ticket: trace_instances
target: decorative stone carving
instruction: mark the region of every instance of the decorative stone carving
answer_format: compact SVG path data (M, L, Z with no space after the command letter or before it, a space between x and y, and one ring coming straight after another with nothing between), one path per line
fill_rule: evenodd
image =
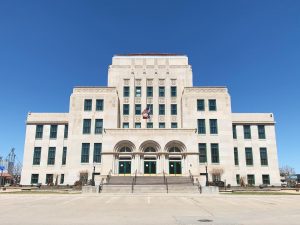
M176 79L171 79L171 85L176 85Z
M125 86L129 86L130 82L130 80L128 79L124 79L124 84Z
M135 116L135 120L136 122L140 122L141 120L141 116Z
M141 98L139 97L135 97L135 103L140 104L141 102Z
M136 87L137 86L141 86L141 79L136 79L135 82Z
M123 121L128 122L129 120L129 116L123 116Z
M164 122L165 120L165 116L160 115L159 118L159 122Z
M177 98L175 97L171 97L171 103L176 103L177 102Z
M147 100L147 104L152 104L153 102L153 98L152 97L148 97Z
M165 98L163 97L159 97L158 101L160 104L164 104L165 102Z
M172 115L171 118L172 123L173 122L177 122L177 116Z
M187 87L184 89L185 93L225 93L227 92L227 88L225 87Z
M159 79L159 84L160 86L164 86L165 84L165 79Z
M147 79L147 86L153 86L153 79Z
M129 98L125 97L124 99L124 103L129 103Z

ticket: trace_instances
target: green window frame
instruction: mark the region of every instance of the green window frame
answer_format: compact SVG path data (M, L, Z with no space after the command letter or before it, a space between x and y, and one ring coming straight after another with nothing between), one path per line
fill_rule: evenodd
M81 163L89 163L89 158L90 144L88 143L82 143L81 159Z
M165 97L165 87L161 86L159 86L159 97Z
M84 102L84 111L92 111L92 99L85 99Z
M90 134L91 132L91 119L84 119L83 122L83 134Z
M103 119L95 119L95 134L102 134L103 132Z
M36 129L35 138L38 139L42 139L43 137L43 125L39 124L41 125L36 125Z
M210 126L210 134L218 134L218 128L217 119L211 119L209 120Z
M147 122L147 128L153 128L153 123L151 122Z
M219 145L216 143L211 143L211 159L212 163L219 163Z
M206 163L207 161L207 147L206 143L198 143L199 157L199 163Z
M205 111L205 103L204 99L197 99L197 111Z
M62 165L66 165L67 151L67 147L63 147L62 160Z
M262 176L262 180L263 184L268 185L270 185L270 178L269 174L263 174Z
M247 181L248 185L252 185L251 186L255 185L255 175L253 174L248 174L247 177Z
M165 104L159 104L159 115L165 115Z
M60 177L60 184L63 184L64 182L64 174L61 174Z
M96 102L96 111L103 111L104 109L104 100L102 99L97 99Z
M153 87L151 86L147 86L147 97L153 97Z
M198 130L198 134L206 134L206 130L205 119L198 119L197 122Z
M48 153L47 165L55 165L55 159L56 151L56 147L50 147L49 146Z
M265 148L260 148L260 155L261 165L264 166L268 166L268 159L267 148L263 147Z
M129 104L123 104L123 115L129 115L130 111Z
M57 133L58 125L51 125L50 128L50 139L56 139L57 137Z
M41 155L41 147L34 147L33 160L33 165L40 165Z
M237 139L237 134L236 125L233 125L232 127L233 135L233 139Z
M171 128L174 129L178 128L178 126L177 122L172 122L171 124Z
M175 86L171 86L171 97L177 97L177 87Z
M39 180L39 174L31 174L31 184L38 184Z
M124 122L122 127L126 129L130 128L129 127L129 123L128 122Z
M177 115L177 104L171 104L171 115Z
M246 165L249 166L253 166L253 155L252 148L247 147L246 149L245 147L245 151Z
M251 126L249 125L243 125L244 133L244 139L251 139Z
M209 99L209 111L216 111L217 109L216 99Z
M259 139L266 139L265 128L265 126L263 125L258 125L258 135Z
M164 122L160 122L159 124L159 128L165 128L165 123Z
M141 104L135 104L135 115L141 115Z
M94 143L94 151L93 158L93 162L97 163L101 163L101 157L102 147L102 143Z
M236 147L234 147L234 162L237 167L239 164L238 148Z
M141 124L142 123L139 122L135 123L135 128L141 128Z
M128 86L124 86L123 89L123 97L130 97L130 87Z

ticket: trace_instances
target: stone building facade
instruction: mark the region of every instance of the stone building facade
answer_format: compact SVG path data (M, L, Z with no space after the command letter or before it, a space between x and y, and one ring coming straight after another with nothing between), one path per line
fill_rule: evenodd
M107 174L118 175L136 175L155 176L165 175L187 176L191 174L199 178L201 182L205 182L205 176L200 175L208 171L209 181L220 180L237 187L241 182L254 185L267 184L280 185L275 130L275 121L272 113L232 113L230 96L226 87L194 87L192 80L192 70L186 55L160 54L131 54L114 56L108 71L108 87L75 87L70 98L69 113L29 113L27 119L23 169L21 183L27 185L34 183L55 183L64 185L71 184L80 179L85 181L95 175L96 179ZM143 119L142 112L148 112L149 118Z

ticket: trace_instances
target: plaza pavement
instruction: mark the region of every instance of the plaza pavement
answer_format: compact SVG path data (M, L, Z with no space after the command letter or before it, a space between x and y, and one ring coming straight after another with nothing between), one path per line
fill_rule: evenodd
M72 194L0 194L0 225L20 224L25 225L87 225L152 225L188 225L215 224L230 225L253 224L272 224L285 225L300 224L300 196L290 195L271 195L267 196L247 195L232 195L228 194L210 195L184 195L174 194L116 195L106 194L94 195Z

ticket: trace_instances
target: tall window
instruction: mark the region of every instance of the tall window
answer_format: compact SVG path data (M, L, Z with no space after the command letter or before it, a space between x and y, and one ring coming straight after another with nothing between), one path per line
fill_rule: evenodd
M197 111L204 111L205 109L205 104L204 99L198 99L197 102Z
M165 115L165 104L159 104L159 115Z
M92 109L92 99L85 99L84 104L84 111L91 111Z
M96 119L95 122L95 134L102 134L103 130L103 119Z
M41 153L41 147L36 147L34 148L33 161L33 165L40 165Z
M46 174L46 179L45 183L48 184L52 184L53 182L53 174Z
M37 184L39 180L39 174L31 174L31 184Z
M234 147L234 161L236 166L239 165L238 149L237 147Z
M61 174L60 179L60 184L63 184L64 182L64 174Z
M208 120L210 121L210 134L218 134L218 132L217 119L212 119Z
M177 104L171 104L171 115L177 115Z
M198 144L199 156L199 163L206 163L207 161L207 152L206 143L200 143Z
M200 119L196 120L198 121L198 134L205 134L206 132L205 119Z
M248 174L247 177L248 185L255 185L255 176L252 174Z
M89 161L89 154L90 144L88 143L82 143L81 159L81 163L88 163Z
M65 125L64 130L64 138L67 139L68 137L68 125Z
M83 134L90 134L91 132L91 119L84 119L83 122Z
M265 148L260 148L260 153L261 165L266 166L268 165L268 160L267 149Z
M267 174L263 174L262 177L263 184L270 185L270 176Z
M123 97L129 97L130 95L130 87L128 86L124 86L123 89Z
M54 147L49 147L48 152L48 157L47 164L50 165L54 165L55 163L55 156L56 148Z
M178 126L177 127L177 122L172 122L171 124L171 128L177 128Z
M100 143L95 143L94 145L94 149L93 162L98 163L102 162L101 161L101 156L102 144Z
M135 128L141 128L141 124L142 123L139 122L135 123Z
M245 125L243 126L244 130L244 139L251 139L251 130L250 125Z
M147 97L153 97L153 87L152 86L148 86L147 89Z
M151 122L147 122L147 128L153 128L153 123Z
M237 185L240 185L240 175L238 174L236 174L236 179Z
M129 104L123 104L123 115L129 115Z
M176 86L172 86L171 89L171 97L176 97L177 95L177 87Z
M165 97L165 87L160 86L159 89L159 97Z
M128 129L129 127L129 123L128 122L124 122L123 124L123 128L124 128Z
M135 115L141 115L141 104L135 104Z
M57 127L59 126L55 125L51 125L50 128L50 139L56 139L57 137Z
M237 136L236 125L234 125L232 126L233 134L233 139L237 139Z
M67 151L67 147L63 147L62 161L62 165L66 165Z
M212 163L219 163L219 148L218 144L211 144L211 155Z
M251 166L253 165L253 157L252 148L245 148L246 165Z
M216 101L215 99L209 99L209 111L216 111L217 110Z
M141 88L142 87L139 86L135 87L135 97L141 97Z
M104 107L104 100L102 99L97 99L96 102L96 111L103 111Z
M258 135L259 139L265 139L266 138L265 131L265 126L263 125L258 125Z
M160 122L159 124L159 128L165 128L165 123L164 122Z
M43 135L43 125L36 125L36 131L35 138L38 139L42 139Z

